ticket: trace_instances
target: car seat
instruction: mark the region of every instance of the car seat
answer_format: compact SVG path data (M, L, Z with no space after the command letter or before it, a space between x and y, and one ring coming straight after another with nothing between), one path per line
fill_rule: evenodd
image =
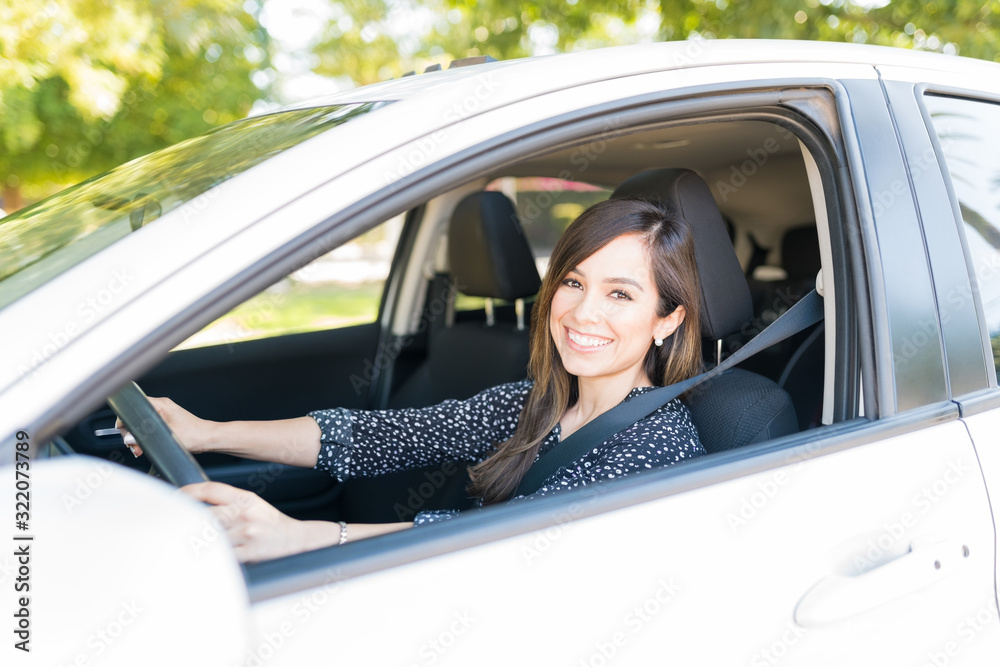
M696 261L699 269L702 300L701 333L714 349L721 349L721 340L741 330L752 315L752 303L745 276L734 251L721 214L706 183L693 171L673 168L644 171L620 183L611 198L640 197L673 209L689 223L694 240ZM788 394L773 381L761 375L735 367L696 387L684 397L704 447L711 453L730 449L796 432L798 428L794 407Z
M511 200L501 192L484 191L470 194L461 200L453 212L448 233L449 277L437 283L450 286L444 293L453 300L455 291L471 296L486 298L485 320L449 322L432 328L429 335L427 358L391 397L390 407L432 405L448 398L466 398L489 387L526 378L529 353L529 333L525 321L524 299L536 295L541 283L534 259ZM493 299L514 302L517 320L513 322L497 321L494 315Z

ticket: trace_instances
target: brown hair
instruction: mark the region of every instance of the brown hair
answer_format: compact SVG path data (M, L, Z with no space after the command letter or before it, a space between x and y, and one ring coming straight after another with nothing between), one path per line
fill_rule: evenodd
M646 374L653 382L665 386L691 377L701 371L700 306L700 288L691 233L683 218L661 206L639 199L614 199L598 203L585 211L569 226L557 243L533 308L528 375L535 382L520 415L515 433L510 439L500 444L489 458L470 468L469 493L483 498L484 504L502 502L510 498L534 460L542 442L578 397L577 378L565 370L550 332L549 317L554 294L568 272L615 239L625 234L637 234L644 240L659 297L657 316L664 317L683 305L686 312L683 323L658 347L651 343L644 362Z

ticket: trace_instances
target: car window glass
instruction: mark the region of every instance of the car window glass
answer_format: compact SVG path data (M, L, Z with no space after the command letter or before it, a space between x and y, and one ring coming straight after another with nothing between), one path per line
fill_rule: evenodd
M373 322L377 319L383 289L404 221L405 214L401 214L324 255L248 300L183 342L178 349L227 344L282 335L332 329Z
M68 189L0 220L0 308L10 303L90 256L240 173L313 136L363 115L375 108L375 104L354 104L283 112L239 121L132 161Z
M544 275L548 261L556 242L566 227L588 207L609 198L611 191L588 183L545 177L504 177L496 179L486 186L485 190L502 192L513 201L521 224L536 261L540 277ZM484 299L457 294L455 310L473 310L483 308Z
M964 223L965 232L990 336L995 368L1000 369L1000 135L995 128L1000 127L1000 105L987 102L932 95L926 95L925 100L947 164Z

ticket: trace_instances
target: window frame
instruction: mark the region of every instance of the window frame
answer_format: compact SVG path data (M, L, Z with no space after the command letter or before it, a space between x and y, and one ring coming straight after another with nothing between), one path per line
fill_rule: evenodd
M544 149L525 151L523 140L546 138L545 151L606 132L608 115L630 119L629 128L672 121L750 119L780 124L793 131L817 161L823 184L829 218L837 233L831 233L837 284L837 356L845 361L835 383L835 423L824 427L822 433L807 431L712 456L591 490L544 498L528 506L487 508L471 522L465 518L359 542L349 549L323 549L250 566L247 572L251 601L263 600L325 583L332 566L344 577L352 577L496 540L548 525L554 513L583 505L582 517L710 485L724 480L853 447L957 416L956 406L936 404L872 424L867 418L853 418L864 401L866 415L877 416L875 355L862 341L873 336L865 316L854 316L868 302L865 263L859 238L848 238L857 227L852 181L844 168L848 154L857 148L840 143L840 127L827 128L829 107L799 98L800 104L781 106L782 94L773 88L795 88L799 82L780 81L769 84L758 81L715 86L701 90L664 91L656 95L626 98L588 108L489 139L435 164L428 172L418 172L350 208L360 211L382 207L423 206L432 198L476 180L482 172L518 162ZM831 93L827 101L837 106L838 122L849 126L852 115L841 86L834 80L810 79L799 84L810 89L805 99ZM395 304L404 288L403 272L415 262L422 263L425 258L408 257L406 263L395 263L386 298ZM385 322L384 334L391 334L390 321ZM456 180L445 177L454 173L464 174ZM861 374L872 379L861 384ZM365 224L356 217L351 223Z
M914 93L927 135L937 157L940 176L946 189L957 236L962 247L962 257L976 314L982 355L981 367L985 372L985 383L969 392L959 395L966 399L961 404L971 409L973 404L978 405L983 409L988 409L994 403L988 399L984 405L983 399L990 396L995 398L995 406L1000 406L1000 386L997 379L1000 371L994 364L988 324L965 228L966 224L962 215L950 170L927 104L924 99L928 96L939 96L1000 106L1000 95L935 83L931 84L919 84L914 87Z

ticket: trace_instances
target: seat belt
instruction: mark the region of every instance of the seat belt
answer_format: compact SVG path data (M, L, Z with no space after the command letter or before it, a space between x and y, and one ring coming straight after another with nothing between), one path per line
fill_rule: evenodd
M529 468L516 490L513 496L528 495L537 491L552 474L583 456L586 452L649 415L676 397L738 364L755 354L821 321L824 315L823 299L814 289L734 354L711 370L683 381L646 392L626 400L593 419L543 455Z

